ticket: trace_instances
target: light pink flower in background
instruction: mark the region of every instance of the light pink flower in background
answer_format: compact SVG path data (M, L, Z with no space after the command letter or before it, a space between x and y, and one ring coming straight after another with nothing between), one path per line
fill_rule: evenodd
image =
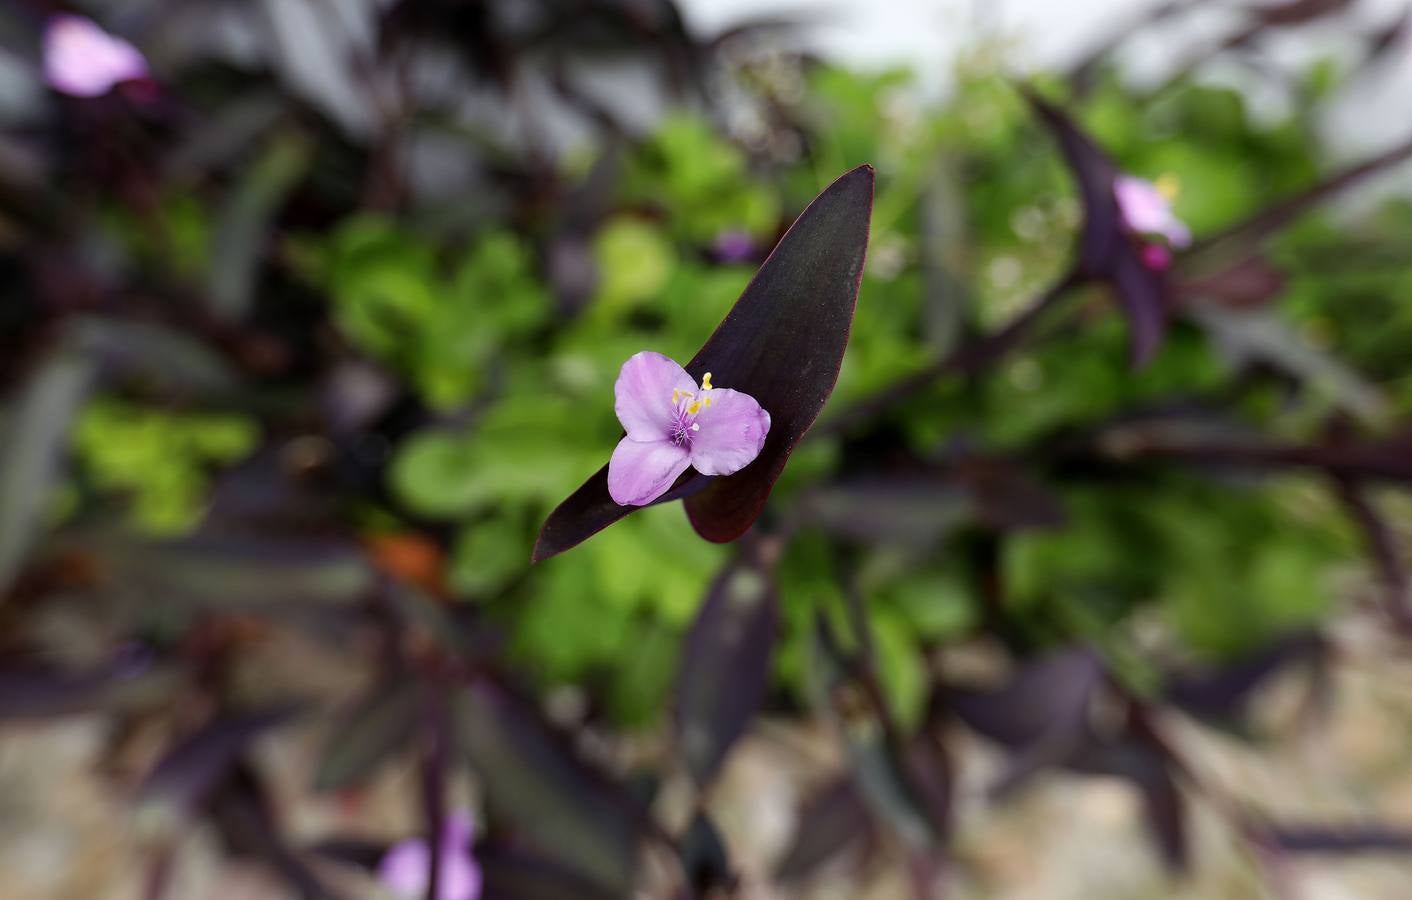
M140 51L126 40L109 34L91 20L81 16L65 14L52 17L46 25L43 49L45 81L56 91L76 97L90 98L104 95L119 83L149 77L147 61Z
M728 263L737 263L749 261L755 256L757 249L756 241L748 232L738 229L731 229L720 232L713 241L713 249L716 256L720 261Z
M482 873L471 852L471 846L474 836L474 820L467 811L455 811L448 816L442 828L439 865L438 900L479 900L482 890ZM425 838L411 838L394 845L383 857L379 866L379 879L396 896L410 900L422 900L426 894L430 873L430 849Z
M1190 245L1192 236L1189 227L1174 214L1171 205L1170 190L1165 191L1157 184L1129 175L1119 175L1114 181L1114 192L1125 226L1135 234L1162 236L1172 247L1183 248Z
M615 387L615 412L626 433L609 460L608 487L612 499L620 505L643 506L660 497L689 466L706 475L730 475L752 462L763 447L770 425L770 416L752 396L736 391L711 385L712 373L706 373L700 386L679 364L662 354L643 350L625 361Z

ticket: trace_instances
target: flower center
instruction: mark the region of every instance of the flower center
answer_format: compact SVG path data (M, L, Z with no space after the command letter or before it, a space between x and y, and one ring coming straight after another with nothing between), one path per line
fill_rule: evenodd
M708 371L703 377L699 394L674 388L672 394L672 402L676 410L676 418L672 428L672 440L677 446L690 445L692 433L699 431L701 426L694 419L702 409L711 405L712 399L709 394L713 389L711 382L712 374Z

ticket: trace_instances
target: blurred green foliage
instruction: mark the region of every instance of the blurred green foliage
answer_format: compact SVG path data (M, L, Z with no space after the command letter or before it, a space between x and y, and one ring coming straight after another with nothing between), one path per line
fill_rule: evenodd
M530 237L501 226L461 241L388 218L360 215L328 233L302 233L288 241L289 256L309 284L326 294L343 341L402 378L445 421L406 436L393 452L390 513L454 527L448 582L458 597L508 626L516 655L543 681L600 684L617 719L640 724L663 711L682 633L729 550L699 541L676 505L647 509L544 565L526 567L537 527L551 507L606 461L620 433L612 411L612 386L622 360L642 348L689 359L747 283L753 267L712 262L711 243L724 231L746 232L767 247L783 221L842 170L870 161L880 173L870 254L849 351L832 406L843 406L932 360L962 335L1002 323L1065 265L1080 215L1073 184L1013 88L980 58L967 62L956 92L940 106L917 101L904 74L863 75L823 66L810 74L794 109L814 144L805 162L756 159L701 118L678 114L627 155L616 208L590 240L598 281L584 312L571 318L557 314ZM1329 573L1358 550L1340 516L1297 478L1217 483L1166 473L1133 482L1065 487L1068 526L1006 538L1000 565L1008 602L1038 644L1080 636L1108 649L1150 614L1165 620L1194 655L1228 657L1320 617L1330 602ZM959 438L989 449L1021 451L1059 428L1087 424L1150 401L1235 391L1233 361L1192 325L1178 327L1150 368L1128 369L1125 328L1102 295L1086 296L1082 327L1053 331L982 378L944 381L895 414L896 432L919 457L935 458ZM1273 123L1253 117L1240 93L1219 87L1179 86L1150 101L1106 80L1080 107L1082 121L1127 170L1147 178L1172 175L1182 188L1176 208L1198 234L1219 228L1314 180L1323 167L1307 107ZM904 720L916 720L926 699L928 649L971 632L982 620L962 528L919 556L881 545L840 550L837 541L805 522L780 566L786 632L776 663L781 686L800 695L809 622L815 607L843 616L840 584L854 578L871 618L884 683ZM1401 202L1351 223L1320 213L1281 237L1274 254L1290 281L1276 311L1300 335L1358 368L1404 412L1412 409L1405 348L1412 345L1412 264L1395 236L1412 228L1412 206ZM253 443L249 425L230 418L155 413L97 399L77 430L76 449L95 486L132 497L135 518L151 529L168 532L194 523L206 468L238 459ZM811 439L794 458L772 504L781 510L841 464L835 438ZM1258 386L1240 407L1253 423L1275 430L1318 398ZM203 218L179 197L167 212L179 223L177 264L199 269Z

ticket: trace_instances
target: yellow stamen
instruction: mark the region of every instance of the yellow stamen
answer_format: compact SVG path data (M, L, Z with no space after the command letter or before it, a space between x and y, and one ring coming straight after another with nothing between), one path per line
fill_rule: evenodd
M684 398L690 398L694 400L685 409L686 413L693 416L699 413L703 407L710 407L712 400L709 393L714 389L711 383L712 373L706 372L702 379L700 400L695 393L677 388L673 388L672 401L674 405L678 403Z
M1158 177L1154 183L1156 190L1169 202L1174 202L1180 192L1180 180L1178 176L1169 172Z

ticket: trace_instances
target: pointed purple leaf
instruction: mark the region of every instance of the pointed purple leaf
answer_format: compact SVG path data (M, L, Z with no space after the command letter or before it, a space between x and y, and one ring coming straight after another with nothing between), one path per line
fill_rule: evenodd
M1066 113L1032 93L1026 92L1027 98L1041 120L1054 136L1077 183L1084 210L1084 223L1080 241L1078 271L1082 276L1106 282L1112 286L1129 321L1132 364L1139 366L1146 363L1160 345L1167 323L1166 278L1144 262L1138 241L1127 233L1114 190L1118 170L1111 160L1077 125Z
M148 676L155 675L149 655L139 649L120 654L114 659L87 670L69 671L48 665L0 663L0 720L47 718L91 711L119 701L130 691L135 691Z
M416 724L423 707L421 685L408 682L380 685L356 701L331 727L314 779L314 790L318 792L339 790L363 782L383 763L405 748L416 732Z
M1263 835L1280 850L1289 853L1317 853L1390 852L1406 853L1412 850L1412 832L1375 823L1345 826L1317 825L1276 825L1263 829Z
M704 811L698 811L681 840L682 865L695 897L713 897L717 891L730 894L734 889L737 879L732 869L728 852L718 827Z
M1183 673L1171 679L1165 690L1165 696L1168 701L1194 715L1209 719L1230 719L1240 714L1254 692L1272 676L1288 666L1301 663L1319 665L1328 648L1323 638L1313 633L1302 633L1285 638L1245 658L1213 670Z
M460 691L453 704L458 746L467 754L486 791L491 810L522 831L524 840L583 879L617 896L628 896L634 881L638 846L645 829L645 815L624 788L586 765L527 703L490 681L477 680Z
M137 797L143 802L169 804L179 810L190 811L204 802L238 762L254 740L269 730L288 721L295 712L291 706L257 712L223 714L174 744L157 763L138 789Z
M686 639L683 661L677 682L675 718L677 738L688 769L698 785L709 784L730 748L764 701L769 681L771 659L779 628L778 596L768 573L752 565L729 566L713 584Z
M852 779L845 776L823 786L806 798L799 811L796 830L790 845L775 870L775 876L780 882L789 883L807 879L822 866L868 839L874 827L870 812Z
M1101 661L1088 649L1079 648L1057 652L1031 663L1015 673L1005 685L991 690L953 688L946 697L950 707L970 728L1008 747L1025 747L1061 731L1077 732L1086 720L1091 700L1103 677Z
M688 516L702 538L725 543L742 535L757 518L795 446L811 426L834 388L849 336L864 265L872 209L874 172L864 165L841 176L808 206L780 241L719 327L685 368L698 381L709 370L719 384L752 395L771 416L771 427L764 448L754 461L733 475L712 479L688 472L659 502L685 497ZM638 508L616 505L608 494L606 465L553 512L541 532L532 557L539 562L570 548Z

